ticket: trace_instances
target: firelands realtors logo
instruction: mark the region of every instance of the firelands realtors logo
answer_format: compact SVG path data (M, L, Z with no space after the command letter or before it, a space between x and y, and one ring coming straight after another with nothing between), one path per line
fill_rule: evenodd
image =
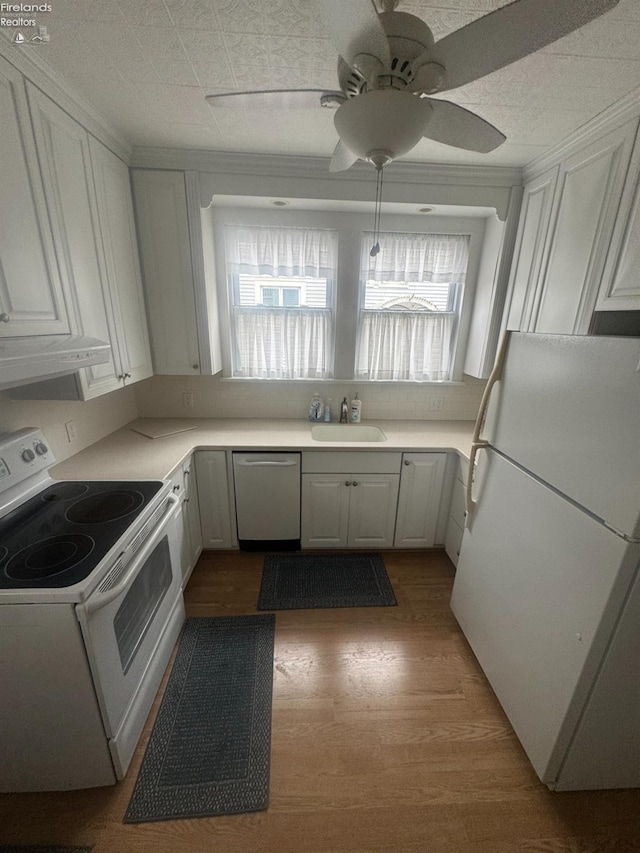
M46 26L43 26L35 15L52 12L52 5L48 3L12 3L0 2L0 28L10 28L14 31L11 40L15 44L19 45L48 43L50 39Z

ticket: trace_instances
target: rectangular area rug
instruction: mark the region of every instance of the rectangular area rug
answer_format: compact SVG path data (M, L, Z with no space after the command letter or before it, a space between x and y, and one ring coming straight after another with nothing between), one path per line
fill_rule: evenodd
M269 555L265 557L261 587L257 606L259 610L307 609L382 606L393 606L398 604L380 553L364 553L299 554Z
M93 848L84 846L80 847L74 846L44 845L0 845L0 853L91 853Z
M269 794L271 715L275 616L269 613L249 616L203 617L187 619L173 666L124 821L130 823L233 814L267 809Z

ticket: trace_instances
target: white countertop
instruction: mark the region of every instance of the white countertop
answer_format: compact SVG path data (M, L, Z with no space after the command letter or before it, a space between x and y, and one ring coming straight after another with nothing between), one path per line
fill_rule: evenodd
M133 425L170 424L168 419L140 419L122 428L50 469L50 475L55 479L164 479L195 450L205 449L264 450L304 450L435 451L455 452L468 460L474 425L472 421L398 421L388 420L366 421L362 424L379 426L388 438L383 442L334 442L314 441L311 436L311 424L305 420L241 419L194 419L190 422L197 428L160 438L151 439L131 430ZM181 418L175 422L183 425L189 421Z

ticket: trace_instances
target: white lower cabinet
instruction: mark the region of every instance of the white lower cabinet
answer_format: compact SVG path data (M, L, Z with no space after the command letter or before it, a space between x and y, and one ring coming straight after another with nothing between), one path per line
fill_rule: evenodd
M194 468L191 457L177 468L170 476L174 494L181 500L181 512L179 518L179 533L182 580L183 589L187 582L202 550L202 535L200 527L200 520L199 505L196 484L194 480Z
M302 547L312 548L337 547L375 547L388 548L393 546L393 539L399 482L399 474L362 474L344 473L340 474L306 474L302 476Z
M447 453L404 453L403 457L394 545L405 548L424 548L434 547L447 458Z
M393 548L401 454L395 453L318 451L302 454L302 520L301 543L303 548L361 547L370 548Z
M457 566L462 545L466 514L466 479L468 475L468 466L460 460L458 460L455 480L453 486L451 497L450 509L445 538L445 551L455 566Z
M202 547L206 549L228 549L235 545L232 533L232 520L231 516L226 451L198 451L194 454L202 540Z

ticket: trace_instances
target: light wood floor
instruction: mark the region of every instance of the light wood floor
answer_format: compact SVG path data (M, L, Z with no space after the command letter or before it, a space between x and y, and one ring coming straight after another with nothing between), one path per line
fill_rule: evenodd
M538 781L447 606L454 572L444 552L387 552L384 557L399 603L399 607L278 612L275 655L270 807L266 812L228 817L124 825L122 821L159 700L154 709L126 780L115 787L78 792L0 795L0 844L36 843L94 845L95 853L272 853L533 853L623 853L640 850L640 790L552 794ZM261 574L262 555L208 552L200 561L185 593L188 615L254 614Z

